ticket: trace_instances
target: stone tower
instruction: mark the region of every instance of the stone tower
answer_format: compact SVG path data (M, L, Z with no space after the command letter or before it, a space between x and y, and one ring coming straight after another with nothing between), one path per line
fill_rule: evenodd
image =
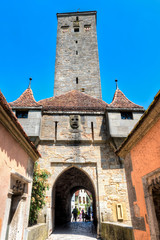
M71 199L73 194L78 190L84 189L90 192L93 198L93 217L97 225L97 235L100 235L103 230L103 222L108 222L109 226L112 224L113 232L117 230L117 225L122 226L125 232L125 226L131 226L130 210L129 207L125 174L122 160L116 155L115 151L125 138L144 112L143 108L129 100L117 86L112 103L108 104L101 99L101 92L98 55L96 25L96 12L82 12L57 14L58 20L57 47L55 73L55 81L54 92L55 96L36 102L31 88L26 89L19 98L10 104L19 121L30 138L36 145L42 157L38 161L40 168L47 169L51 174L48 179L49 189L46 194L46 206L42 211L38 222L47 222L49 234L60 224L65 224L71 220ZM120 236L119 239L125 239Z
M67 92L71 90L77 90L85 93L96 98L102 98L101 93L100 73L99 68L98 48L97 43L96 20L96 11L90 11L88 12L59 13L57 15L58 20L57 37L56 59L55 68L54 94L54 96L62 94Z

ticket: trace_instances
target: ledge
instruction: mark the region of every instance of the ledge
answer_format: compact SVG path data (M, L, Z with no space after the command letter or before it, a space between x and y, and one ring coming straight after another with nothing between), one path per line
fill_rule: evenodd
M46 240L48 236L48 232L47 225L46 223L39 223L41 224L37 224L33 226L27 228L25 232L25 238L23 239L28 240Z
M128 240L134 240L133 228L130 226L123 224L114 223L108 222L102 222L101 225L101 234L102 240L111 240L115 239Z
M78 12L72 12L62 13L58 13L56 14L58 18L59 17L72 16L89 15L96 15L97 13L97 11L86 11L80 12L76 11Z

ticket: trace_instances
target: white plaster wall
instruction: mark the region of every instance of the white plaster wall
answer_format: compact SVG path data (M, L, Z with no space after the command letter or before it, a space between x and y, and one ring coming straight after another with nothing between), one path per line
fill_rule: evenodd
M108 115L108 119L109 129L111 137L127 137L128 135L135 125L139 120L143 113L141 112L133 112L133 119L127 120L129 119L121 119L121 113L119 112L109 112Z

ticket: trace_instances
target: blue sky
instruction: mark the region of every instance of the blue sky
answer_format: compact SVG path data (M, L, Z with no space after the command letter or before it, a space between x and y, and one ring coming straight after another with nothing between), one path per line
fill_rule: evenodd
M112 101L115 89L115 79L118 79L118 83L119 87L130 100L147 108L158 91L160 84L160 0L103 0L73 1L33 0L1 0L0 7L0 88L9 103L10 102L17 99L28 86L29 81L29 77L33 77L32 84L32 88L36 101L53 96L56 38L57 24L56 13L67 12L84 11L97 10L97 30L102 92L103 100L109 103Z

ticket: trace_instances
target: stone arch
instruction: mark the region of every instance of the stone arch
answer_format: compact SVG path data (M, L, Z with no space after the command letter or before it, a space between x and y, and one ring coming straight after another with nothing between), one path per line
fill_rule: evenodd
M63 224L71 221L71 198L74 192L78 190L83 189L87 190L92 193L93 199L93 213L95 221L96 222L97 221L96 202L96 192L94 184L92 180L88 174L84 170L74 166L73 166L64 170L57 178L53 187L52 192L52 214L53 230L56 225L58 225Z

